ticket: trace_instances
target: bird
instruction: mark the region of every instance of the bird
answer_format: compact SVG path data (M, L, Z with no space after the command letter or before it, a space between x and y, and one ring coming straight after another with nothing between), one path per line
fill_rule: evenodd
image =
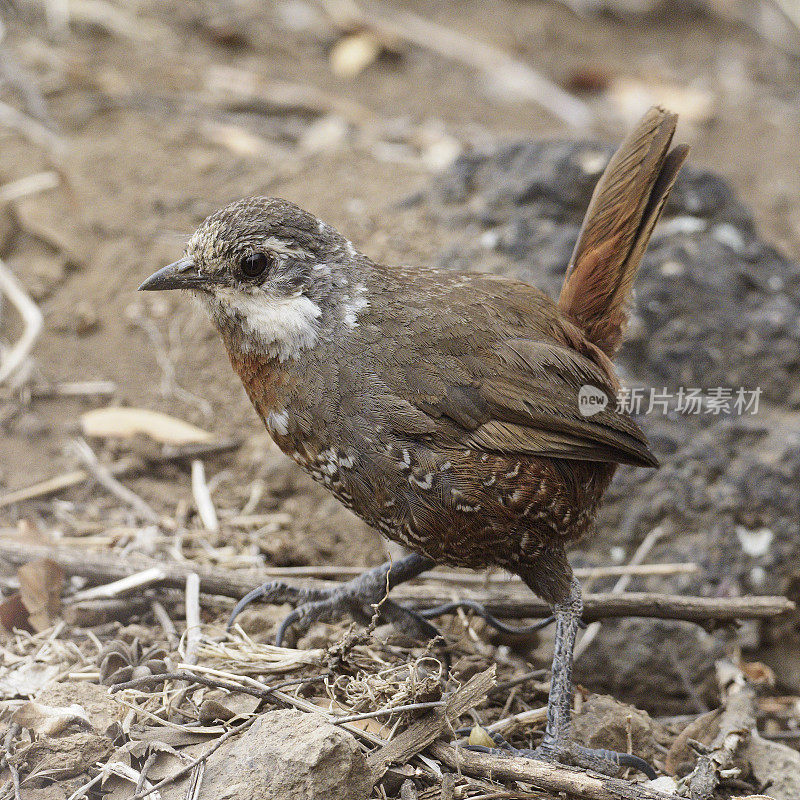
M525 282L506 277L417 266L386 266L372 260L332 227L285 199L262 197L243 198L210 215L189 239L183 257L144 280L140 290L188 290L208 313L253 406L279 448L370 526L411 552L330 590L265 584L244 597L234 613L259 596L296 606L277 631L279 644L290 626L349 613L357 620L368 621L379 603L382 617L425 638L437 633L425 618L386 597L390 589L438 564L481 569L498 566L520 577L534 593L552 605L556 624L551 685L544 738L531 757L611 771L637 761L580 746L571 738L572 660L582 609L581 592L566 555L568 547L593 529L597 509L619 463L651 468L659 465L642 431L617 403L622 388L612 361L620 346L629 317L635 276L655 225L688 152L688 146L671 147L678 116L658 107L651 108L622 142L595 186L557 301Z

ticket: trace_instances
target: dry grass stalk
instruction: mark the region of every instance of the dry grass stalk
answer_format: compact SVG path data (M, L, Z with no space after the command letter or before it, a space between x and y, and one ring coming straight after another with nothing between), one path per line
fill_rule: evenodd
M43 323L42 313L4 262L0 259L0 291L18 311L23 322L24 327L23 332L15 344L4 353L0 367L0 385L8 380L25 362L41 332ZM0 103L0 109L4 104Z

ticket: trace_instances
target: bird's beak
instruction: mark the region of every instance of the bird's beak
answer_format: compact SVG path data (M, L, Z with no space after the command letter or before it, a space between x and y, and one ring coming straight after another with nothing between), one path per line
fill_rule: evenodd
M138 291L150 291L200 288L208 282L207 277L199 275L193 261L189 257L184 257L179 260L162 268L150 276L138 287Z

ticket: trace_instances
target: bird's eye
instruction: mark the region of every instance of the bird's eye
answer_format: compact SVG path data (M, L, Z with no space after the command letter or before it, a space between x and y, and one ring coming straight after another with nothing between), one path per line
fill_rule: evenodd
M243 258L240 263L240 270L245 277L252 279L258 278L269 270L273 266L274 262L273 258L269 255L261 252L257 252L248 255Z

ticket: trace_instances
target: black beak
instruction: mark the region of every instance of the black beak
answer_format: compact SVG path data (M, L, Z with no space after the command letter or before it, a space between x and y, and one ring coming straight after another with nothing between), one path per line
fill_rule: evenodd
M138 291L150 291L199 288L208 283L207 277L199 275L197 270L191 259L185 257L160 269L149 277L138 287Z

